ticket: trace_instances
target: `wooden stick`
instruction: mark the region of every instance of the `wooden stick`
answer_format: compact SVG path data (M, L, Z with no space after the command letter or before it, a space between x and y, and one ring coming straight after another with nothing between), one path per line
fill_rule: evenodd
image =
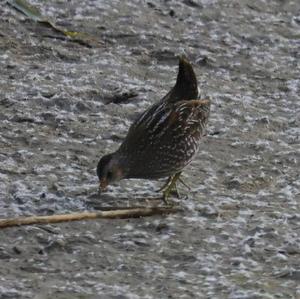
M146 207L126 208L122 208L117 210L113 210L94 212L83 212L79 213L65 214L46 216L34 216L24 217L5 219L0 219L0 228L4 228L16 226L38 224L44 224L64 222L71 221L76 221L102 218L103 219L116 219L145 217L155 215L160 215L174 213L178 212L179 208L170 206L168 207Z

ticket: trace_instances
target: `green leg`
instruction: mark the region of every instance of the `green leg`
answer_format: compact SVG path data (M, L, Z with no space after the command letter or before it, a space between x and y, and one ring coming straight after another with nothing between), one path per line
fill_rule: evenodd
M181 172L179 172L174 175L170 177L169 178L166 185L164 186L163 191L163 198L164 203L169 205L171 203L168 200L169 194L170 196L171 191L175 189L177 195L179 198L179 194L177 188L176 183L179 178L181 174Z
M160 192L167 188L167 187L170 183L172 179L172 176L170 176L162 187L157 190L156 192Z

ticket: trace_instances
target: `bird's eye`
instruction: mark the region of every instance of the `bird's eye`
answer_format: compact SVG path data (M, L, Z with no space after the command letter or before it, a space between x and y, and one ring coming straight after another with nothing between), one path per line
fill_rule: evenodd
M107 174L107 179L110 179L108 180L112 179L113 175L114 174L110 171L108 171Z

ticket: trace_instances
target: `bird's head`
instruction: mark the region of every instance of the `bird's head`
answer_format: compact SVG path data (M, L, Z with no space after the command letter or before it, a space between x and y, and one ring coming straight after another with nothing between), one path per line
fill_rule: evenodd
M100 187L102 191L106 189L108 185L116 181L118 181L125 177L124 176L123 170L118 159L115 154L109 154L104 156L103 156L98 163L97 168L97 175L99 179Z

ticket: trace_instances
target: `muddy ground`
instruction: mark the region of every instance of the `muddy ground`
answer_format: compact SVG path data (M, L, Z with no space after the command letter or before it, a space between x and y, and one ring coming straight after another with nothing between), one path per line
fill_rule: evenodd
M180 214L128 220L105 220L12 228L0 230L0 298L63 299L122 298L300 298L300 215L299 211L300 101L300 3L296 1L229 1L225 0L147 1L34 1L29 2L40 8L43 14L63 28L84 33L84 42L67 38L44 25L33 22L2 1L0 14L0 218L75 212L109 207L158 204L152 200L163 181L128 180L110 188L106 194L97 194L96 163L101 156L117 148L136 115L161 98L174 84L177 71L177 55L184 53L194 65L203 96L209 95L213 102L207 137L203 140L199 154L185 171L183 176L192 189L179 188L185 200L175 200L185 211Z

